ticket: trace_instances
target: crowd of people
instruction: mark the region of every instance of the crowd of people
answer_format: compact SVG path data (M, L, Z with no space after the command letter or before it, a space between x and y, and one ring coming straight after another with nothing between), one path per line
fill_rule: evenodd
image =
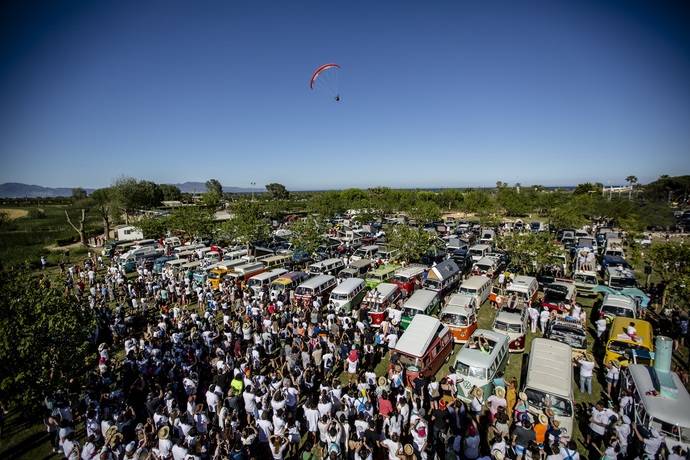
M222 280L219 290L194 283L191 274L164 269L156 275L142 266L129 278L117 265L117 256L110 264L95 256L63 269L66 290L75 292L96 311L98 319L98 361L96 367L63 391L45 397L46 425L55 452L71 460L192 459L346 459L350 460L503 459L578 460L582 449L562 430L550 409L535 415L527 411L527 395L518 391L517 381L498 379L494 393L485 399L477 387L469 403L455 397L456 384L463 377L450 366L442 379L420 378L409 384L403 366L381 364L402 333L396 321L385 321L378 327L372 327L366 307L360 306L347 313L317 299L309 304L295 301L294 292L252 291L241 281ZM622 393L618 404L592 407L588 443L610 459L626 458L636 435L651 459L655 454L652 434L632 430L626 407L630 396Z

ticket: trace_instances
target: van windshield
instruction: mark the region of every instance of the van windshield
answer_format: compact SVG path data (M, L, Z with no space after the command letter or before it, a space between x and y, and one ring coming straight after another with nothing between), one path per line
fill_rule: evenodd
M447 324L454 326L468 326L469 320L467 316L459 314L450 313L446 313L441 316L440 321Z
M470 251L469 251L472 256L481 256L484 254L484 250L480 249L470 249Z
M409 280L409 278L405 276L401 275L396 275L392 277L391 280L398 283L407 283Z
M248 282L248 286L253 287L257 286L261 286L263 284L263 280L259 279L250 279Z
M421 311L415 308L407 307L405 308L403 308L402 311L403 316L412 317L413 317L417 314L422 312Z
M300 286L296 288L295 293L297 295L311 295L312 293L312 288Z
M476 290L476 289L464 287L461 287L459 292L462 293L466 294L475 295L477 291Z
M614 316L620 316L625 317L634 318L634 314L633 310L629 308L610 305L604 305L601 310L606 314Z
M570 401L562 397L550 394L537 390L526 387L525 392L528 398L529 405L543 410L546 407L551 407L555 415L566 417L572 417L573 415L572 405Z
M629 277L622 277L618 278L611 278L610 283L609 283L611 287L617 288L636 287L636 282L635 278Z
M690 427L682 427L666 422L660 420L654 417L650 422L650 427L656 429L660 432L666 436L680 441L687 444L690 443Z
M583 274L575 274L574 278L574 281L583 283L596 285L597 284L597 280L596 276L589 275Z
M347 300L348 298L348 294L344 293L332 293L330 297L332 301L333 300Z
M440 290L442 286L441 282L437 280L431 280L427 279L424 283L424 287L429 289L432 290Z
M522 333L522 324L511 324L501 321L496 321L494 324L494 329L500 331L515 333Z
M457 361L455 366L456 372L463 376L469 377L486 380L487 379L486 375L487 371L486 368L477 367L471 366L465 364L460 361Z

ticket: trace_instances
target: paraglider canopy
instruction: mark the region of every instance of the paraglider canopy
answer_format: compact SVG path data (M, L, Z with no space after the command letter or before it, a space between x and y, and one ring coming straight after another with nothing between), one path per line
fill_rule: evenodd
M309 84L311 90L318 90L321 88L337 101L341 100L338 88L338 74L340 69L340 65L335 63L328 63L320 66L312 73Z

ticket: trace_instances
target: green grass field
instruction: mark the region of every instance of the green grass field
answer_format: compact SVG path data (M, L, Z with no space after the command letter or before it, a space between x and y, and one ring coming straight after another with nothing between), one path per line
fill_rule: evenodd
M55 245L58 241L77 237L77 233L68 225L64 212L67 207L59 205L47 205L17 208L2 207L11 214L13 210L23 210L28 211L28 215L14 219L0 227L0 260L3 266L14 266L28 261L33 266L38 267L41 255L47 256L49 264L57 264L62 256L61 252L47 250L46 246ZM100 221L96 216L87 214L85 225L87 232L93 232L100 228ZM70 249L70 256L78 256L86 253L84 249ZM77 219L77 213L73 210L70 215L73 219Z

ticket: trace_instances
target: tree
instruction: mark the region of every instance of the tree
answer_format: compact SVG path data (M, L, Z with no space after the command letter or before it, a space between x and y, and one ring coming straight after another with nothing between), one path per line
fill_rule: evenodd
M289 199L289 193L283 184L276 183L270 183L265 186L266 190L270 193L272 199Z
M67 210L64 210L67 221L72 228L76 231L79 236L81 244L86 247L87 245L84 224L85 223L86 209L82 208L81 211L81 216L78 222L79 226L78 227L73 223Z
M499 237L498 246L506 251L511 257L511 264L519 268L520 273L527 274L532 274L536 273L544 266L553 262L553 257L561 251L560 246L554 242L550 234L546 232L534 233L512 233Z
M434 245L434 236L429 232L421 228L415 228L404 225L391 225L386 227L387 248L398 251L398 259L408 262L413 261L419 261L423 255L427 253Z
M150 209L159 206L163 198L163 194L161 188L155 183L148 181L139 181L133 178L124 177L117 180L113 187L117 200L125 214L125 221L129 224L129 218L131 214L140 209Z
M177 201L181 200L182 196L180 189L176 186L169 184L159 184L160 189L162 193L164 201Z
M233 211L233 217L221 225L219 230L220 234L235 240L246 245L249 249L249 244L259 241L265 241L270 235L270 228L269 224L265 218L258 202L243 200L235 204Z
M141 228L144 238L151 238L156 239L164 237L172 228L171 218L166 216L167 217L143 217L136 222L136 227Z
M93 310L72 296L65 296L61 283L51 284L35 275L25 267L9 271L0 271L0 284L3 288L0 292L0 328L3 332L0 336L0 398L8 400L23 411L34 413L40 409L43 395L66 387L70 379L82 377L90 346L88 341L95 328L95 320Z
M169 229L183 233L190 238L209 236L212 232L213 228L213 218L212 213L205 209L193 206L182 206L175 209L170 216Z
M654 243L649 249L647 254L647 258L653 271L657 273L665 286L661 303L661 309L665 307L668 293L678 294L685 293L681 298L687 300L690 295L690 285L685 282L690 276L690 246L681 242Z
M308 218L294 222L290 227L291 234L290 241L295 249L303 251L310 255L314 253L319 246L324 240L323 230L322 232L323 225L316 219L310 216L306 217Z
M597 193L601 192L601 188L597 188L596 184L589 182L578 184L573 192L574 195L579 195L593 193Z
M410 218L416 221L417 225L422 225L439 220L441 215L440 209L436 203L428 201L420 202L413 208L408 211Z
M207 191L203 197L203 201L204 205L212 209L217 208L220 204L221 200L223 196L222 186L217 179L211 179L206 182Z
M498 204L505 210L506 215L511 216L524 216L528 214L530 207L527 199L528 197L524 195L520 195L516 190L504 187L498 190L496 199Z
M626 183L627 181L630 187L629 197L629 201L630 200L632 196L632 191L637 183L638 182L638 178L634 175L630 175L626 177Z
M102 220L104 229L105 239L109 238L110 233L110 225L112 221L112 210L116 208L116 199L114 190L110 188L103 188L93 191L90 197L93 203L94 209Z
M78 187L72 189L72 199L76 201L85 199L87 196L87 192L82 188Z

